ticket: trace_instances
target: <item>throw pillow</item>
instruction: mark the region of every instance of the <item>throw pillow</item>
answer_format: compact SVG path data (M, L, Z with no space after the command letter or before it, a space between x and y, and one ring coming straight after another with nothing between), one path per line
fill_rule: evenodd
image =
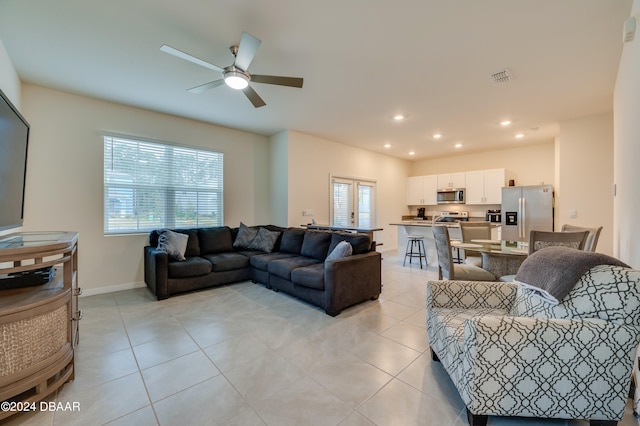
M168 256L177 260L182 261L186 260L184 255L186 251L189 236L185 234L174 232L170 230L164 230L158 238L158 244L157 249L162 252L167 253Z
M330 252L326 259L327 261L330 260L342 258L346 257L351 256L353 250L351 244L346 241L342 241L337 244L335 248Z
M254 228L247 227L244 223L241 222L239 228L237 237L233 244L233 248L241 248L248 249L253 239L257 236L258 230Z
M264 228L259 228L256 236L253 240L249 245L248 248L253 250L257 250L268 253L272 252L279 236L281 232L274 231L270 231Z

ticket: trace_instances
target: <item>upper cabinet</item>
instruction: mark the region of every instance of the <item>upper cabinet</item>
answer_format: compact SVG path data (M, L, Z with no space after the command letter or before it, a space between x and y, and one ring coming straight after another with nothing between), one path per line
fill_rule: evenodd
M427 176L423 176L409 177L407 181L407 205L433 205L437 204L437 175L429 175Z
M420 205L437 205L437 190L445 188L466 188L465 199L465 204L501 204L502 188L505 184L505 169L492 169L467 172L433 175L409 177L407 180L407 205L413 206Z
M492 169L490 170L485 170L466 172L466 191L465 200L466 204L501 204L502 187L505 185L505 169Z
M465 172L458 172L460 173L455 173L441 174L437 175L437 189L450 188L465 188L466 174Z

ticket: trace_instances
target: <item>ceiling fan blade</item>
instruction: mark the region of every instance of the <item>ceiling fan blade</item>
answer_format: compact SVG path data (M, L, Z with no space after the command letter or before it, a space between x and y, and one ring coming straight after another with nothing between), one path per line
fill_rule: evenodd
M264 75L259 75L251 74L251 82L271 84L291 87L302 88L303 84L303 78L289 77L278 76Z
M220 79L207 83L188 89L187 91L191 93L198 94L203 93L216 87L220 86L224 84L224 79Z
M196 64L213 70L221 73L225 70L215 65L200 59L196 57L186 53L167 45L162 45L160 50L164 52L185 60L189 61Z
M244 71L247 70L257 51L262 41L244 32L243 33L238 48L234 65Z
M246 96L251 102L255 108L258 108L266 105L266 104L263 100L255 91L251 86L247 86L246 88L242 89L242 90Z

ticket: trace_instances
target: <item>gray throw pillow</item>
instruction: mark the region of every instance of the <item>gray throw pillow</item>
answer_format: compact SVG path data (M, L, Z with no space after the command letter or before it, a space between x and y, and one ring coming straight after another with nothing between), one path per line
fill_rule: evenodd
M252 250L257 250L268 253L272 252L280 233L276 231L270 231L264 228L259 228L256 236L250 244L248 248Z
M352 252L352 247L350 243L346 241L342 241L337 244L335 248L330 252L326 259L327 261L330 260L342 258L346 257L351 256Z
M177 260L182 261L186 260L184 255L186 251L189 236L185 234L174 232L170 230L164 230L159 236L157 250L168 254L168 256Z
M257 235L258 231L257 229L248 227L242 222L240 224L238 233L233 245L234 248L241 248L248 249L251 243Z

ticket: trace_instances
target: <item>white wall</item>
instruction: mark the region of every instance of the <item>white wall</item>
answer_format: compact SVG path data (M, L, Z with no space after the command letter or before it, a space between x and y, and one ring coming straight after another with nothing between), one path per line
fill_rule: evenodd
M320 224L329 224L330 175L373 180L377 181L377 226L385 229L375 234L376 241L383 244L379 251L385 251L397 248L397 227L388 224L398 222L407 211L406 202L406 180L409 169L409 162L395 158L324 139L293 131L288 131L289 160L288 169L288 226L298 226L310 222L311 218L301 214L304 209L313 209L315 214L314 219Z
M617 190L614 200L614 255L635 268L640 268L640 221L637 216L640 211L640 191L639 187L640 177L640 121L638 117L640 106L640 30L635 33L635 40L624 44L618 71L614 94L614 180ZM631 16L635 15L640 22L640 0L634 0L632 8Z
M17 73L8 55L1 39L0 40L0 88L16 107L22 112L21 107L21 83Z
M454 172L501 168L505 169L507 173L507 179L514 179L516 185L536 185L541 183L550 184L554 182L554 144L552 140L548 143L533 145L523 145L508 149L498 150L479 153L466 154L418 161L413 162L411 166L410 175L415 176Z
M288 174L288 161L289 157L288 148L288 131L283 131L270 137L270 182L271 204L271 219L273 224L285 227L288 226L288 187L289 183Z
M558 173L555 186L556 196L556 229L560 230L563 223L579 226L603 226L596 251L613 255L613 197L612 193L613 175L613 113L599 115L561 122L559 135L557 139L557 151ZM575 211L577 215L574 219L570 217L570 211Z
M143 247L147 241L147 235L103 236L103 143L99 132L104 131L218 150L225 154L225 225L236 226L242 221L248 224L270 223L269 162L269 142L268 137L70 94L33 85L24 85L22 91L23 111L31 126L31 135L26 194L24 230L71 230L79 232L79 270L80 284L88 294L132 287L143 282Z

